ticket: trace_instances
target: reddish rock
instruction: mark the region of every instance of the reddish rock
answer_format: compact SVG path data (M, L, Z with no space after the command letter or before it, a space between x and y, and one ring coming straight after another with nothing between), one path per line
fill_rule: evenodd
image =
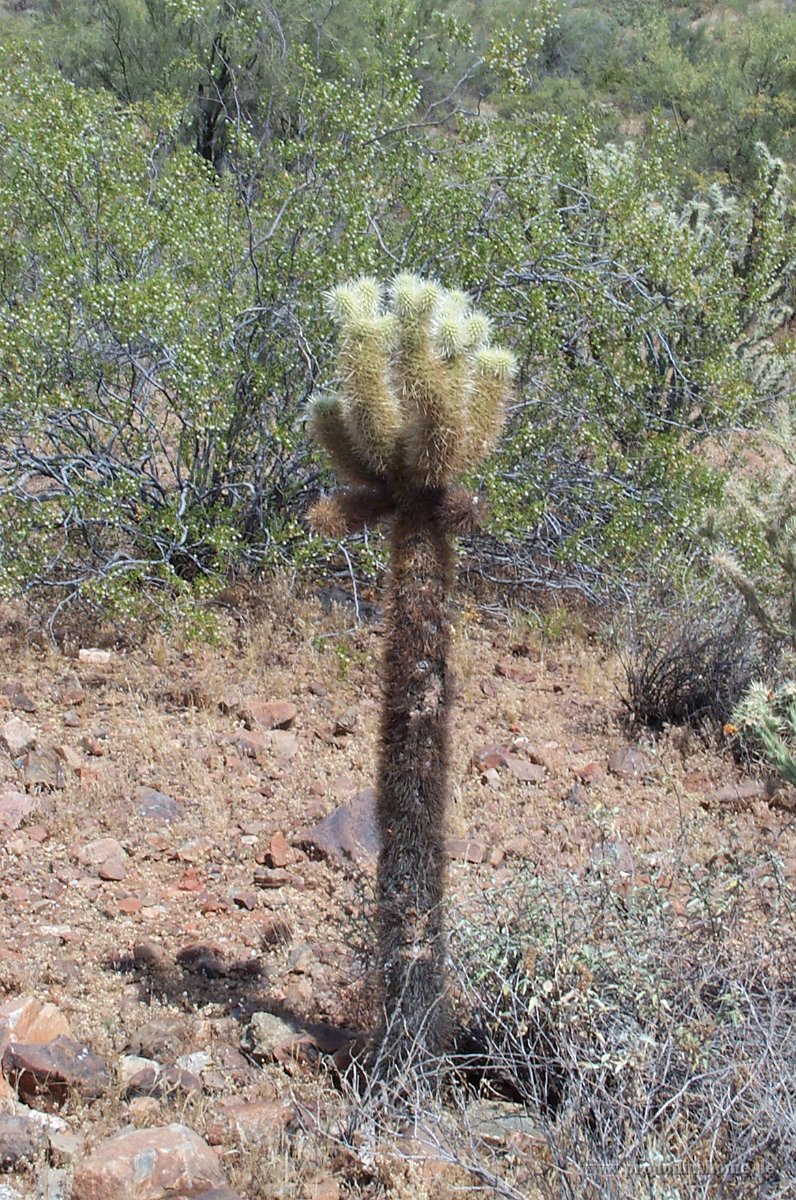
M3 1069L25 1103L33 1107L48 1109L61 1106L66 1100L71 1090L76 1090L85 1098L92 1099L101 1095L110 1085L110 1075L104 1062L85 1045L65 1036L59 1036L44 1044L29 1044L14 1042L6 1048L2 1058Z
M635 779L649 774L652 769L652 764L647 755L637 747L625 746L613 752L608 759L609 770L618 777L624 779Z
M281 729L286 730L292 727L297 715L297 709L293 703L285 701L252 701L241 709L239 715L250 730L255 727L266 730Z
M379 844L375 820L375 792L371 787L361 790L349 803L340 806L312 827L301 831L296 838L297 844L312 854L339 862L353 861L362 867L371 868L375 867Z
M16 830L27 815L32 812L35 806L35 799L29 795L14 790L10 790L0 793L0 829Z
M471 839L447 838L445 844L446 852L450 858L464 862L475 864L483 863L486 859L488 854L488 847L482 843Z
M258 897L256 893L250 890L237 888L232 890L229 894L229 898L236 907L251 911L257 908L258 904Z
M496 663L495 672L498 676L503 677L515 682L524 683L531 683L536 681L536 673L525 666L518 664L515 660L509 659L502 659Z
M538 784L544 781L546 777L546 770L541 764L529 762L512 754L506 754L503 761L508 771L513 777L521 782Z
M104 881L117 882L122 881L126 878L127 870L124 860L114 857L110 857L103 862L98 868L98 875L100 879Z
M601 783L605 779L606 773L605 767L601 764L595 761L591 761L577 771L577 777L584 785L589 786Z
M767 783L759 781L748 781L743 783L725 786L706 798L705 805L709 806L713 804L743 811L748 809L753 800L770 798L771 793Z
M28 1044L41 1044L49 1042L59 1036L71 1037L71 1030L65 1017L56 1005L51 1003L42 1003L31 996L22 996L0 1003L0 1052L11 1042L22 1042Z
M106 751L104 744L99 738L92 736L86 736L81 739L81 744L84 751L89 755L93 757L101 757L105 755Z
M218 1107L208 1120L207 1131L208 1141L213 1144L241 1143L245 1145L257 1145L276 1138L292 1118L293 1110L291 1103L275 1100L261 1100L246 1102L232 1098L219 1101Z
M337 1180L330 1175L315 1177L304 1185L303 1194L304 1200L339 1200L340 1194L340 1186Z
M24 754L35 746L37 735L31 727L17 717L8 720L0 726L0 744L12 758L17 758Z
M55 752L60 757L67 767L76 772L80 769L84 761L82 755L72 747L64 744L55 747Z
M214 1188L225 1187L225 1180L217 1155L195 1132L180 1124L124 1132L102 1144L87 1158L76 1166L71 1200L163 1200L167 1196L195 1197Z
M133 896L125 896L119 902L119 910L126 915L133 915L140 911L143 902L140 898Z
M281 831L276 833L270 838L269 847L264 858L264 865L271 868L286 868L292 859L292 849Z

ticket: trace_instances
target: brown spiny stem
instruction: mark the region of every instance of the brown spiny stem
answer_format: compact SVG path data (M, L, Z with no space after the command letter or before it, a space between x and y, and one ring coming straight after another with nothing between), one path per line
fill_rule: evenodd
M377 880L380 964L385 1022L380 1056L393 1082L402 1067L412 1067L415 1078L441 1050L445 1031L444 990L445 949L442 906L445 877L444 828L449 759L450 689L447 662L450 640L448 604L453 580L453 551L449 534L441 528L433 510L404 510L392 524L383 669L384 690L377 797L377 810L381 845Z

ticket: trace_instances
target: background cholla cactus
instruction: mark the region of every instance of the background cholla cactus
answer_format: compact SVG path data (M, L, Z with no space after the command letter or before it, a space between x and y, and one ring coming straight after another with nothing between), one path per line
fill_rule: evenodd
M489 318L473 309L466 294L402 273L385 289L370 277L336 288L327 299L339 331L338 393L313 400L310 412L311 431L329 453L345 486L313 507L309 517L317 530L336 537L381 520L390 521L391 555L387 599L377 810L381 844L377 880L380 964L384 1021L378 1070L396 1084L411 1066L416 1080L427 1076L444 1043L444 936L441 907L445 880L444 821L449 755L450 690L447 663L450 640L448 605L454 571L452 536L478 525L479 498L453 483L458 475L479 463L497 442L516 364L511 352L491 344Z
M767 762L775 769L786 782L796 787L796 683L789 682L774 690L768 689L763 683L753 683L732 718L746 744L762 753Z
M751 614L766 637L792 657L796 652L796 430L788 407L781 406L771 428L757 434L764 467L754 476L739 475L728 484L724 509L709 513L705 532L708 538L718 549L714 556L715 563L741 594Z

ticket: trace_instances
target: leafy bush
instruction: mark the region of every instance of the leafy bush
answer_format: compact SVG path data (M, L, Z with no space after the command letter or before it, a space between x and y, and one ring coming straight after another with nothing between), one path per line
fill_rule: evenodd
M488 1094L506 1096L524 1108L533 1131L533 1153L518 1157L519 1169L502 1194L622 1200L640 1195L687 1198L728 1194L740 1200L762 1196L787 1200L796 1168L796 1091L794 1087L793 898L774 861L756 875L733 855L731 867L714 866L698 883L680 863L666 880L640 885L600 872L585 879L558 876L531 880L488 897L460 918L451 953L469 1027L458 1066Z
M733 721L745 746L756 750L764 759L786 782L796 787L796 683L785 683L775 690L770 690L760 683L753 683L735 712Z
M783 315L782 289L793 260L786 172L763 156L747 197L735 200L711 192L684 206L670 182L670 147L663 133L653 148L599 147L587 114L576 121L535 113L529 105L537 28L520 45L495 39L487 72L506 103L506 116L459 107L457 91L426 105L427 76L443 79L446 63L430 54L417 67L418 24L403 17L378 53L331 63L296 38L256 106L237 78L223 102L223 156L197 154L186 138L195 110L197 75L163 75L177 91L121 105L112 94L69 84L29 47L0 46L6 85L0 107L5 152L0 167L0 280L0 588L6 593L49 587L54 611L78 597L124 613L148 597L182 615L232 573L284 560L300 568L325 562L320 543L308 539L298 517L328 481L307 447L301 416L308 396L329 378L329 330L319 296L344 275L379 271L385 260L468 290L495 313L498 336L516 351L522 370L503 447L478 479L492 496L493 528L469 547L485 572L508 583L548 582L600 596L622 586L640 562L687 550L706 505L719 499L722 481L701 460L699 444L718 429L753 419L782 394L784 370L772 370L770 334ZM374 543L365 540L351 558L353 571L374 565ZM192 5L167 3L178 25Z
M622 699L633 721L660 731L664 726L688 724L702 730L723 725L749 686L761 662L761 647L742 606L729 600L671 599L658 587L640 610L637 604L629 629L614 634L626 679Z

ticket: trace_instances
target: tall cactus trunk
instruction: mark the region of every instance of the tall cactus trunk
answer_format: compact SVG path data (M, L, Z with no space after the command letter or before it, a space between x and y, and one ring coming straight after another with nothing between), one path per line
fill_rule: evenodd
M395 516L391 532L391 563L388 581L386 631L383 664L383 704L377 796L377 812L381 843L377 884L380 968L385 1025L381 1047L381 1064L392 1081L410 1064L415 1079L441 1051L445 1033L444 980L445 946L442 906L445 880L444 819L448 785L450 694L447 660L450 646L449 600L453 579L452 541L435 520L414 510Z

